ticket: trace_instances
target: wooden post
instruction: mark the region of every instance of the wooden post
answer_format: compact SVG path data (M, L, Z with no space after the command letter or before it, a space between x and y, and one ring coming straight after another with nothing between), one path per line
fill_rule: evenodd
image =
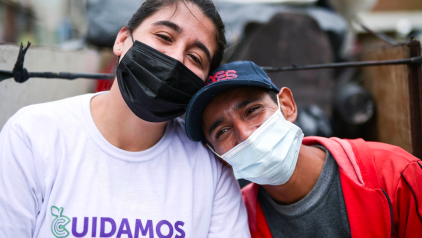
M422 100L422 77L421 66L409 66L408 80L409 84L409 99L410 117L411 127L412 149L412 154L419 158L422 158ZM410 57L417 56L421 56L421 46L419 41L415 40L411 40L408 44Z
M397 66L389 66L369 67L363 68L363 72L364 78L363 82L364 86L373 96L376 103L376 118L370 126L369 138L374 140L399 146L419 158L422 158L422 108L421 101L422 97L421 66L413 66L399 65ZM412 40L405 44L373 50L364 54L363 60L376 60L401 59L421 55L421 47L419 41Z

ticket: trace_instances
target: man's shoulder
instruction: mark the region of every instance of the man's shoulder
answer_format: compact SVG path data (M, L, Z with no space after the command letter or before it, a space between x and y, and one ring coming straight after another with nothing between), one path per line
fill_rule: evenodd
M361 171L356 166L363 168L370 166L370 167L374 166L380 181L390 182L399 180L401 174L410 164L415 163L420 160L400 147L384 143L378 142L365 141L361 139L354 139L354 140L334 138L309 137L304 140L305 144L312 145L317 144L324 145L332 154L340 168L347 174L352 177L359 174Z
M397 187L401 180L404 172L410 167L416 165L420 160L400 147L380 142L367 142L360 139L358 140L348 140L350 144L354 144L354 154L360 158L358 162L360 168L367 172L372 170L376 175L372 173L367 174L367 178L369 177L376 178L379 182L382 189L392 198L396 197Z
M400 173L411 163L415 162L420 160L411 154L400 147L384 143L378 142L366 142L366 143L370 149L374 159L375 165L378 169L378 171L382 173L396 171L394 172ZM382 169L379 168L382 167Z
M381 182L383 183L383 187L388 187L392 185L396 185L401 178L401 176L404 172L411 164L416 163L420 160L408 152L401 148L397 146L392 145L378 142L366 142L372 153L376 169Z
M408 152L401 148L401 147L384 143L378 142L371 142L369 141L365 143L368 145L372 152L375 158L386 158L393 159L398 163L410 163L419 159L417 158Z
M312 145L322 145L328 148L339 163L338 156L345 157L350 157L352 151L352 154L357 153L362 155L366 154L367 155L371 154L372 155L376 165L381 164L388 163L394 166L405 166L408 164L419 160L408 152L401 148L397 146L379 142L365 141L361 139L350 140L348 139L331 138L313 137L308 137L304 139L305 144ZM358 151L348 150L351 144Z

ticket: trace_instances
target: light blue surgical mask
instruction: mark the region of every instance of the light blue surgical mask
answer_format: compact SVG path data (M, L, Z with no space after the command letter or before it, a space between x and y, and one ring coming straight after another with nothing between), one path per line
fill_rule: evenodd
M254 132L247 139L230 150L223 155L219 155L209 146L212 151L232 166L236 179L245 179L260 185L280 185L286 183L290 178L294 172L303 138L302 130L298 127L285 119L280 110L276 110L276 112L268 119Z

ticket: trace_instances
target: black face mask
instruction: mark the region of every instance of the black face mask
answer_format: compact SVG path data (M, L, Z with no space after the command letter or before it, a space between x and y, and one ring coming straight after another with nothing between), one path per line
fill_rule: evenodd
M149 46L138 41L137 40L127 52L119 64L116 71L118 83L121 93L126 103L133 113L143 120L151 122L161 122L170 120L184 114L189 102L196 92L200 90L205 84L203 80L191 71L179 61L160 52Z

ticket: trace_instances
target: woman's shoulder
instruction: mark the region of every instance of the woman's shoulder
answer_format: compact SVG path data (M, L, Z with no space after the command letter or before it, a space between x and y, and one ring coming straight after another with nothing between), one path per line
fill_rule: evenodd
M188 137L186 133L185 126L185 121L181 118L176 118L169 122L174 129L174 131L176 135L179 139L183 141L183 143L191 145L196 145L194 146L201 145L203 148L202 143L202 142L191 141Z
M57 128L62 120L59 118L69 118L70 114L78 115L80 110L81 101L87 99L88 94L73 97L50 102L35 104L23 107L14 114L7 122L5 126L9 126L20 134L33 134L30 132L33 132L39 136L40 131L45 133L53 129Z
M182 146L188 156L186 159L190 160L192 164L193 163L202 165L198 167L204 167L209 169L213 171L214 177L217 178L221 176L225 167L222 162L217 159L215 155L201 142L191 141L186 134L185 128L184 124L185 124L184 120L180 118L176 118L170 122L174 128L174 135L173 139L178 141L173 141L172 145L177 145Z
M208 148L206 148L202 142L191 141L188 137L185 130L185 121L181 118L177 118L175 119L174 119L170 122L174 128L174 132L175 136L183 145L187 150L198 153L201 153L201 157L205 157L205 156L213 160L216 158Z

